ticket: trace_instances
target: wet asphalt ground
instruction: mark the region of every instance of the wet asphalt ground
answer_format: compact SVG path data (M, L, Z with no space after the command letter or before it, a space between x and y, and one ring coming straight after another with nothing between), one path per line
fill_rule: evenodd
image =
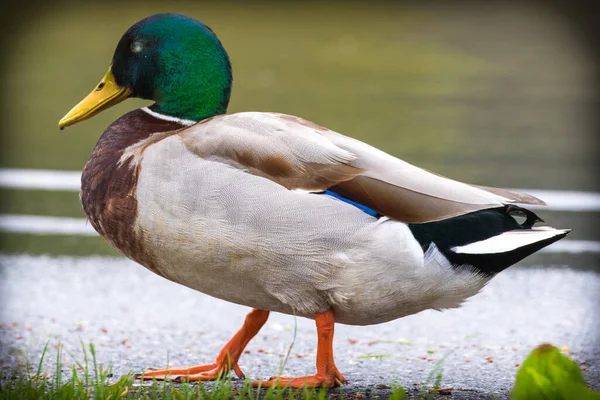
M582 365L588 384L600 390L600 318L600 274L594 271L574 270L557 265L540 267L514 267L500 274L479 294L467 301L463 307L442 312L428 311L380 325L363 327L336 325L334 347L337 366L350 383L335 391L346 396L359 393L369 397L388 397L391 384L398 383L415 395L424 384L433 382L431 375L437 362L443 365L441 387L453 387L451 399L507 398L519 365L535 346L545 342L568 348L569 355ZM31 256L0 256L1 275L0 358L4 373L29 360L37 364L46 341L50 340L50 356L45 368L52 372L56 345L60 341L75 358L82 360L80 340L96 344L99 362L113 364L114 380L128 371L138 372L147 367L164 367L168 360L171 365L190 365L211 362L223 344L240 326L249 309L215 299L168 281L125 259L96 257L86 258ZM241 369L251 378L267 378L276 374L293 339L293 330L296 323L296 338L283 375L313 374L316 345L314 321L272 313L266 325L248 347L240 362Z

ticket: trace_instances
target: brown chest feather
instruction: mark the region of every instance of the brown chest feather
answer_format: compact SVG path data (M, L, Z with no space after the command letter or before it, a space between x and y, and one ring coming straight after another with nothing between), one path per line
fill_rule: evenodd
M124 151L129 147L149 138L153 133L173 131L183 127L175 122L160 120L140 110L136 110L123 116L108 127L99 140L83 171L81 186L81 199L84 210L93 227L114 247L120 252L151 269L152 263L145 254L141 246L140 233L134 229L138 211L136 193L137 182L141 166L133 162L131 157L120 163Z

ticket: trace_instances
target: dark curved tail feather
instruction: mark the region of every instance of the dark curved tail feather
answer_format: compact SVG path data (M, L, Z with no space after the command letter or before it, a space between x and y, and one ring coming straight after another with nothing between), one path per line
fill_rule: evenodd
M532 211L513 205L483 210L439 221L422 224L409 224L411 231L425 252L433 242L454 267L459 267L467 265L487 275L493 275L501 271L554 242L563 238L569 234L570 230L559 230L547 227L534 228L535 223L544 221ZM513 218L517 216L526 218L524 222L520 224Z

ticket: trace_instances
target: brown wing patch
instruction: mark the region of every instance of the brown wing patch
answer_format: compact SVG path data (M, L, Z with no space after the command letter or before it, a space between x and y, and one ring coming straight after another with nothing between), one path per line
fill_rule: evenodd
M267 178L291 190L296 189L300 189L313 191L318 190L324 190L338 183L355 177L363 172L363 170L349 165L341 164L323 164L309 163L301 165L295 165L286 158L282 156L277 156L261 158L248 156L248 157L237 159L240 168L248 169L253 174Z
M281 156L275 156L269 157L263 160L259 168L265 171L269 175L276 177L280 177L291 176L295 171L295 169L291 163L285 157Z
M314 191L321 190L325 190L335 185L353 178L364 172L363 170L349 165L341 164L332 165L316 164L305 164L305 172L295 181L291 181L283 185L291 189L300 189Z
M338 184L328 189L338 194L368 207L387 217L408 223L424 223L443 219L490 207L488 206L462 203L431 196L387 183L367 176L358 176L350 180Z
M263 171L265 174L276 178L289 177L295 174L297 170L291 162L283 156L266 156L260 157L259 155L248 152L238 153L232 154L232 158L240 164L258 170Z

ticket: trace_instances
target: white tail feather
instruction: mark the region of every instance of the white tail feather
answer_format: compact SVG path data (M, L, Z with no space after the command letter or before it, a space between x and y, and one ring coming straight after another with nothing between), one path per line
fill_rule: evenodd
M458 246L451 249L454 252L460 254L493 254L509 252L522 247L558 236L563 236L571 230L556 229L548 227L541 227L527 230L519 230L509 231L499 235L480 241L461 246Z

